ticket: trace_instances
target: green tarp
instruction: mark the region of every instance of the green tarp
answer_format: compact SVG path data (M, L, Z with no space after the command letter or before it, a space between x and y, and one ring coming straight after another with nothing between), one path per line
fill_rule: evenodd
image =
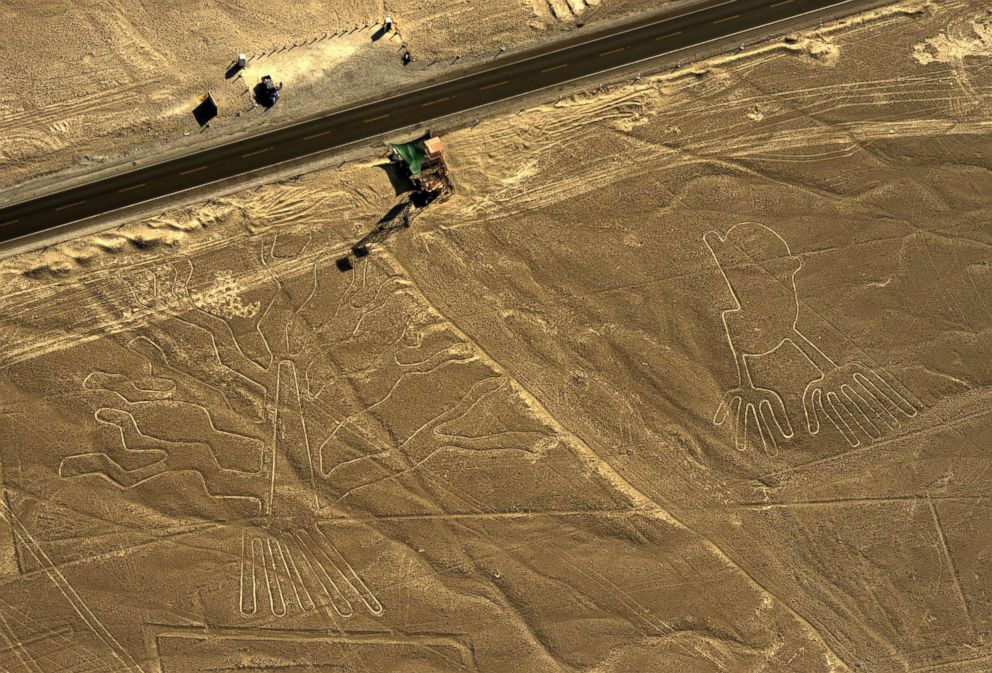
M411 175L416 175L420 172L425 156L423 145L419 140L413 142L393 145L392 148L404 161L408 165Z

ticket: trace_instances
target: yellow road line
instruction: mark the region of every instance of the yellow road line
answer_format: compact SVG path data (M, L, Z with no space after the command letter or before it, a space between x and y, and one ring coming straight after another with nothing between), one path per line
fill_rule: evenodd
M118 190L118 192L125 192L140 188L146 186L147 183L141 183L141 184L129 186Z
M202 170L207 168L208 166L204 165L199 167L187 170L180 173L178 174L181 175L185 175Z
M374 117L365 119L363 123L369 123L387 118L391 115L388 113L387 113Z
M502 86L509 83L509 80L503 80L503 81L484 86L480 87L480 90L484 90L497 87Z
M542 70L541 72L549 72L561 69L567 67L567 62L566 64L562 64L550 67Z
M271 150L273 148L269 147L241 155L242 158L245 158L263 153Z
M303 137L304 140L307 140L319 137L326 135L330 133L330 129L322 132Z
M450 99L450 95L449 97L440 98L433 101L423 103L421 107L425 107L446 101Z
M741 16L739 14L735 15L734 15L715 20L711 23L715 24L713 25L717 24L735 19L739 18Z
M771 4L770 7L777 7L782 6L788 4L789 4L794 1L792 0L781 0L781 1Z
M599 54L600 58L601 57L613 54L618 53L625 50L625 47L622 47L615 49L605 52Z
M660 36L654 39L657 41L668 39L682 34L682 30Z
M71 208L86 203L86 200L82 200L74 203L64 205L57 208L54 210L58 211Z
M12 224L13 224L19 221L19 219L15 219L13 220L7 221L3 223L0 223L0 227L6 226Z

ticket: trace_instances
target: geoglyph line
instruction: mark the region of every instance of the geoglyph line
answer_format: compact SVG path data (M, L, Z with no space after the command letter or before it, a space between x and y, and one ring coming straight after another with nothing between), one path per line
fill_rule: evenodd
M746 450L760 443L766 454L775 455L779 438L791 440L793 433L783 398L777 391L755 386L749 367L750 360L767 356L788 343L796 347L819 373L818 377L805 383L803 406L809 435L818 435L822 419L829 421L852 447L878 439L883 434L871 416L892 430L900 426L897 414L910 418L917 414L916 408L875 369L856 361L838 365L799 329L800 307L796 278L803 260L793 253L786 240L768 226L747 221L733 226L723 235L711 230L703 236L734 301L734 307L721 313L726 338L737 368L737 386L726 392L715 413L713 423L719 426L731 419L735 449Z

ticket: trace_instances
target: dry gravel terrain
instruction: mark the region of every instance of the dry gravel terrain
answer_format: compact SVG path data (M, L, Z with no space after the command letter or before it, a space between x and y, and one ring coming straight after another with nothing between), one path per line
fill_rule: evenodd
M991 447L992 439L992 13L983 1L906 2L707 62L499 116L445 137L457 191L343 273L334 262L399 199L378 156L184 207L0 263L0 456L5 497L0 503L0 668L10 671L236 671L700 673L776 672L969 673L992 669Z

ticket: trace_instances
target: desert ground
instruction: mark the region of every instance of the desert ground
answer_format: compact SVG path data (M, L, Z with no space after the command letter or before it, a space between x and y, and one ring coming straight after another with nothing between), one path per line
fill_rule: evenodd
M0 201L20 200L30 190L46 190L58 182L91 174L94 170L127 165L261 131L493 60L503 46L511 53L563 36L588 24L585 30L625 20L633 15L687 7L699 0L504 0L497 2L434 0L353 0L289 0L146 2L139 0L8 0L0 4L0 22L5 26L0 60L11 83L0 92ZM252 88L264 74L285 85L280 103L270 110L253 104ZM202 128L192 113L209 91L217 102L218 116ZM384 36L377 34L385 15L393 17L397 31ZM229 70L240 52L249 59L242 74ZM405 47L416 59L406 68L400 62Z
M4 497L0 504L0 667L8 671L235 671L703 673L774 672L967 673L992 670L991 423L992 367L992 13L981 0L913 0L632 82L590 83L588 91L492 118L444 137L457 192L343 272L335 263L398 199L380 155L171 210L103 232L0 261L0 460Z

